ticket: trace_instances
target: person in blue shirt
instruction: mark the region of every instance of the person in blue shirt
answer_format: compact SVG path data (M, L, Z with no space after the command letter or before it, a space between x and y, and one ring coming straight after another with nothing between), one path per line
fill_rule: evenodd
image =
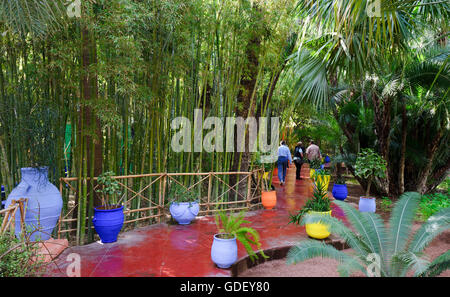
M288 165L292 163L292 160L291 153L285 141L283 141L285 140L281 141L280 146L278 149L278 176L280 183L282 186L285 182L286 173Z

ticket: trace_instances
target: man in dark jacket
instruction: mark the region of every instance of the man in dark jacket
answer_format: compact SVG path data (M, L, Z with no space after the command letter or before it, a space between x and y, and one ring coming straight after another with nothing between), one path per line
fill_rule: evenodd
M300 174L302 165L303 164L304 148L301 141L299 142L298 142L294 150L294 156L293 160L296 167L296 179L298 180L302 179L301 178Z

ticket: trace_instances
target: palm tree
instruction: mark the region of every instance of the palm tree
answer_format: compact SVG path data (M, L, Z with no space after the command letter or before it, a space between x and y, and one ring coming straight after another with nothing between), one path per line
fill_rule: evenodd
M352 227L348 228L342 221L332 217L325 217L309 214L303 218L300 224L320 222L328 226L330 232L340 236L353 249L353 253L348 254L338 250L320 241L308 240L302 242L289 251L287 258L288 264L297 263L312 258L319 257L337 259L340 263L338 270L341 276L348 276L357 271L361 271L367 275L371 275L374 259L378 260L375 268L379 270L379 276L405 276L410 270L414 270L414 276L435 276L450 267L450 252L446 252L430 262L423 256L423 251L435 237L450 227L450 208L443 209L428 219L416 232L412 232L412 225L421 195L415 192L408 192L403 194L393 209L388 228L384 223L380 216L374 213L360 212L353 207L342 201L334 201L344 212Z
M291 63L296 75L295 95L296 101L308 101L321 108L329 107L331 88L336 87L339 79L348 81L357 80L374 70L384 67L385 63L384 58L409 50L407 42L415 36L426 26L432 25L439 30L445 30L448 25L440 23L448 18L450 6L447 2L424 0L403 0L381 1L381 17L369 17L366 11L369 0L300 0L297 6L298 16L304 20L302 24L302 37L298 51L291 56Z

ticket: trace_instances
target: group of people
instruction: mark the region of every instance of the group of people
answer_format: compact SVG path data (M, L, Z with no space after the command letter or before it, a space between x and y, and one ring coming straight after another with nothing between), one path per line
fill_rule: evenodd
M301 140L298 142L294 150L294 158L292 159L291 153L289 148L284 140L282 140L278 149L278 176L281 186L285 183L286 172L289 165L293 162L296 167L296 179L298 180L302 179L300 175L302 164L305 163L305 159L311 161L315 159L320 159L322 158L320 150L313 140L311 140L309 146L305 149Z

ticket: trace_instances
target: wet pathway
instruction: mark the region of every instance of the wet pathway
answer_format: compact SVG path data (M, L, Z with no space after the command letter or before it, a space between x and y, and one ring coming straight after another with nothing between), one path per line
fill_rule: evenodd
M213 216L196 218L190 225L178 225L158 224L139 228L119 234L118 242L103 244L97 242L82 246L77 246L66 249L49 268L48 276L66 276L66 271L73 260L68 261L68 255L72 253L80 254L81 270L81 277L103 277L114 276L120 277L137 276L166 276L189 277L214 276L231 276L231 269L218 269L211 260L210 254L213 237L217 230ZM260 234L263 249L275 248L294 244L303 239L307 238L304 227L289 224L289 213L293 213L303 205L311 194L311 184L309 178L309 168L305 165L302 169L303 180L295 180L295 166L288 169L285 186L280 186L275 175L273 183L277 192L277 206L272 210L259 210L248 212L246 218ZM238 241L238 259L246 256L245 248ZM333 216L341 217L340 209L335 209Z

